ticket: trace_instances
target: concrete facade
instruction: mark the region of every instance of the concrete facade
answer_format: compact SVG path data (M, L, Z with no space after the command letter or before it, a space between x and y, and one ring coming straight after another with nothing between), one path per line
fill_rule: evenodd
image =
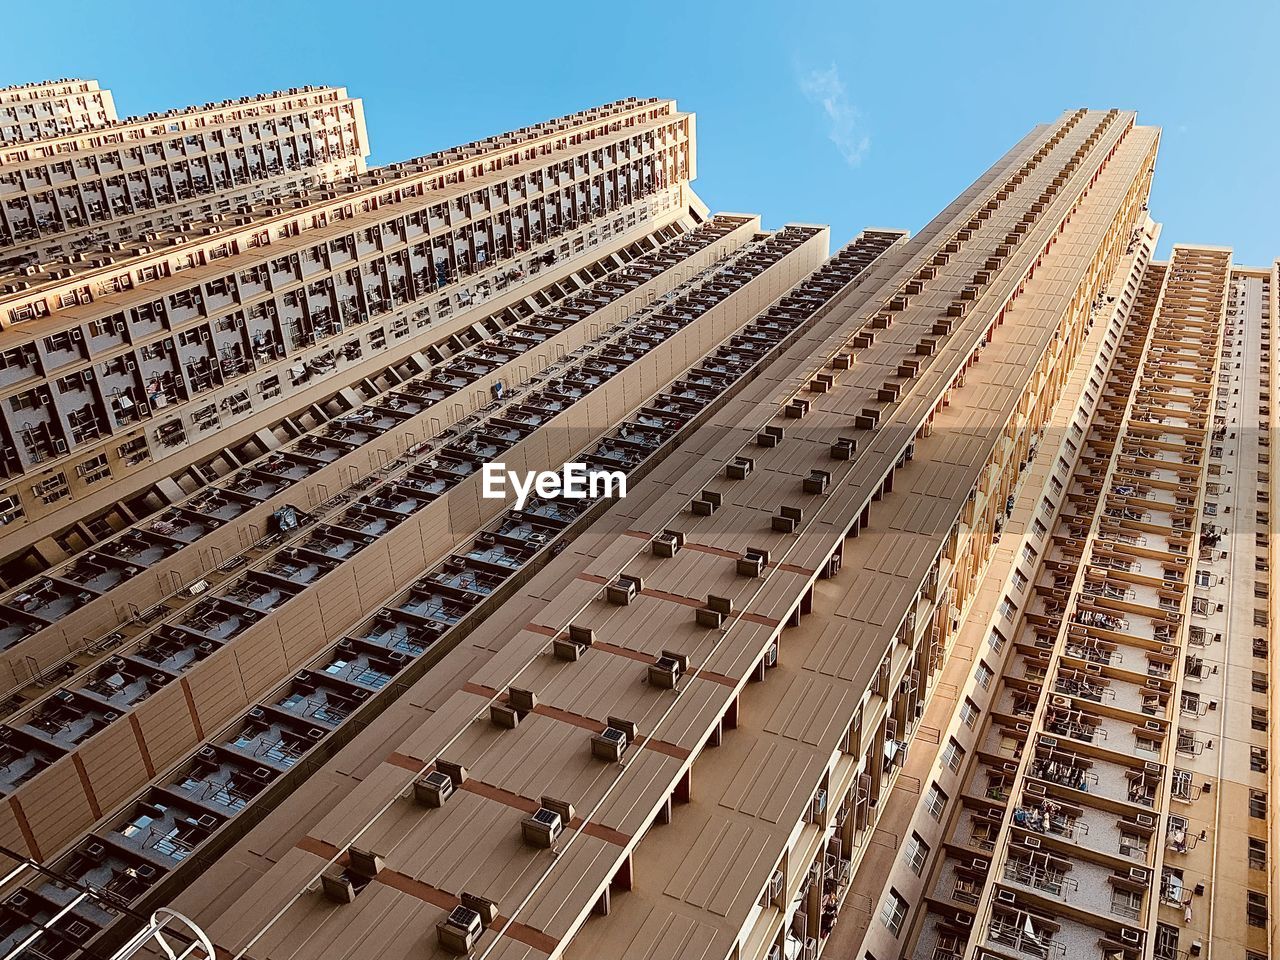
M306 88L122 122L96 83L67 81L0 91L12 262L0 299L0 406L9 511L0 539L12 585L0 598L0 844L15 869L0 892L0 956L163 956L144 917L171 907L197 924L189 956L235 960L446 957L654 960L941 960L1265 958L1271 955L1274 803L1272 416L1276 270L1234 265L1229 249L1177 244L1168 263L1152 259L1162 230L1147 210L1160 133L1123 110L1075 110L1034 128L918 233L869 228L831 255L827 228L707 211L695 195L695 120L669 100L625 100L411 161L369 170L361 110L342 88ZM124 156L111 131L155 153L167 177L176 143L187 194L105 212L98 227L116 236L93 253L75 216L26 221L58 156ZM483 465L556 472L573 461L627 478L627 497L533 497L521 507L483 496ZM197 190L191 172L236 160L229 129L298 161ZM74 171L80 201L105 183Z

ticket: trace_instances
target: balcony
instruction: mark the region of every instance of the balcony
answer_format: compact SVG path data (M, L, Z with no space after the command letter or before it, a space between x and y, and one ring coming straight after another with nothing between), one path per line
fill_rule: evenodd
M307 586L324 576L339 565L339 561L323 554L313 554L303 549L289 548L276 553L261 571L264 576L277 578L291 585Z
M261 618L262 613L255 609L247 609L219 597L209 597L200 602L188 613L178 619L176 625L207 640L224 642L235 637ZM254 591L250 588L245 595L252 600Z
M11 596L5 605L27 616L51 623L92 600L97 594L81 585L64 581L45 576L33 582L23 590Z
M223 489L259 502L267 500L291 485L290 481L268 474L259 472L251 468L239 471L220 485Z
M386 686L409 661L408 653L397 651L388 652L380 646L372 644L366 645L350 638L339 641L333 656L324 666L319 668L318 673L372 690L377 690Z
M130 656L170 674L176 676L213 653L219 647L214 641L199 638L183 630L162 625Z
M89 681L79 688L80 692L99 701L104 705L122 710L146 699L169 682L171 677L164 673L159 673L143 664L123 657L114 656L108 659L105 664L94 671Z
M255 797L279 774L267 765L255 765L229 753L225 753L214 747L206 747L172 783L165 786L165 791L223 817L233 816Z
M384 648L390 651L416 657L431 647L448 629L442 625L433 623L423 623L410 616L384 610L373 616L355 635L358 640Z
M14 728L3 726L0 730L0 793L9 794L42 771L61 756L60 748L45 743L44 739L29 736Z
M98 552L135 566L145 568L153 565L177 552L182 547L182 543L174 538L158 534L154 532L135 529L124 535L100 545L96 548Z
M140 801L134 805L126 821L117 825L106 837L112 843L131 850L161 864L176 864L185 859L223 822L223 818L192 806L184 806L162 797L165 802Z
M327 732L325 728L304 724L298 724L272 713L268 713L264 708L255 707L234 737L223 745L228 749L233 750L255 764L266 764L281 770L287 770L297 763Z
M123 562L106 554L87 552L59 572L60 579L79 585L95 594L102 594L140 573L140 568L132 564Z
M265 614L282 605L302 590L304 585L285 582L250 571L237 579L220 595L224 600L260 614Z
M92 698L64 688L56 692L49 698L39 703L19 729L41 741L68 751L83 742L119 718L121 712L103 703L100 698Z
M322 674L303 671L294 678L290 691L270 705L271 709L330 728L337 727L362 703L370 697L368 691L326 681Z

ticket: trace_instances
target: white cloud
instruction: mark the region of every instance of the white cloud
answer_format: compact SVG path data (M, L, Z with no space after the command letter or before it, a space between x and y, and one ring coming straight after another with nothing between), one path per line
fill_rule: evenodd
M860 163L870 146L870 139L862 130L860 111L848 99L846 89L836 66L832 64L827 70L812 70L800 77L798 81L801 92L810 102L820 105L827 119L828 137L837 148L849 166L855 166Z

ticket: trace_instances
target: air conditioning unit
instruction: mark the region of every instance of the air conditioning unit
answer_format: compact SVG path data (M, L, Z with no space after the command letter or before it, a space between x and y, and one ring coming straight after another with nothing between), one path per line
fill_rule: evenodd
M623 574L605 588L606 599L613 605L629 605L643 588L643 582L640 578Z
M348 904L353 902L357 892L351 879L346 870L338 866L333 866L324 871L321 877L321 888L324 895L328 900L342 904Z
M455 789L453 781L448 775L437 769L416 780L414 784L414 796L417 801L427 806L438 808L443 806Z
M609 726L591 737L592 754L597 758L613 762L619 762L629 742L627 733L623 730L613 726Z
M480 913L468 907L460 905L452 909L446 919L436 925L438 942L443 949L452 954L461 956L469 954L483 929L482 919Z
M491 703L490 708L490 720L496 726L508 729L514 729L518 726L520 718L519 712L508 704L498 703Z
M655 663L648 667L647 675L650 685L663 689L674 689L679 679L687 668L687 659L685 655L664 650Z
M736 570L739 575L757 578L762 576L768 560L768 553L754 548L748 548L744 556L737 559L736 564Z
M521 824L523 840L534 847L550 848L563 831L563 822L559 813L541 806L535 813L523 820Z

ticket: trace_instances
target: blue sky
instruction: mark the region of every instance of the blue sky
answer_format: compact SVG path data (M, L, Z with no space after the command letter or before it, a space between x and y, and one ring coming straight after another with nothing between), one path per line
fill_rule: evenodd
M0 84L70 75L94 77L114 91L120 113L141 113L306 83L343 85L364 99L375 163L405 158L627 95L672 97L699 116L699 192L714 210L761 212L768 227L792 220L831 223L837 244L867 225L918 228L1033 125L1076 106L1136 108L1140 121L1164 127L1151 209L1165 225L1162 256L1173 241L1231 245L1239 262L1264 265L1280 254L1280 67L1266 49L1280 34L1280 4L1163 2L979 3L695 2L661 4L362 2L274 0L169 3L45 1L37 4L6 4Z

